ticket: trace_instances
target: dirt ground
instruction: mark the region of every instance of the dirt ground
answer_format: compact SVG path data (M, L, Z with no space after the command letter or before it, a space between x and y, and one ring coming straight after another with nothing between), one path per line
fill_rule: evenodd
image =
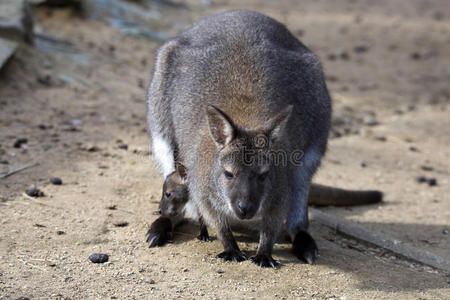
M450 276L432 268L409 262L377 248L368 247L338 235L313 220L310 229L318 244L321 256L315 266L301 264L289 251L289 244L276 244L274 257L284 264L278 269L261 269L249 262L224 263L214 257L221 249L220 241L206 243L196 240L197 227L189 223L179 228L171 245L149 249L144 241L146 230L154 219L161 191L162 180L151 157L145 119L145 90L150 79L156 50L160 42L131 36L97 19L82 19L69 9L41 8L35 12L36 32L41 34L34 47L24 45L0 74L0 173L36 162L40 165L0 180L0 297L42 299L96 299L199 298L212 299L450 299ZM333 128L328 152L314 181L324 184L355 189L381 189L385 194L384 204L353 208L325 208L327 212L356 222L369 229L383 233L450 259L450 147L450 51L450 2L446 0L426 1L363 1L349 0L327 1L226 1L191 1L185 5L160 5L156 8L161 20L175 24L166 32L177 32L201 16L234 8L254 9L267 14L282 22L321 58L334 105ZM257 247L257 238L238 235L240 248L251 255ZM104 264L92 264L87 257L94 252L109 253L110 261ZM45 193L45 197L31 198L22 194L33 183ZM416 182L418 176L437 179L437 186ZM61 177L63 185L51 185L50 177ZM15 149L14 145L18 138L26 138L27 142ZM127 221L127 226L116 225Z

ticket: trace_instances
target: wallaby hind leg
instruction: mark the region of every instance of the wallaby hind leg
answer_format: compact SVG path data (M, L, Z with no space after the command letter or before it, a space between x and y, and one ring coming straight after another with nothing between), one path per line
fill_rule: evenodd
M313 264L318 255L318 251L317 246L313 238L307 233L308 225L308 198L309 188L312 177L320 163L321 156L319 152L312 150L308 150L303 159L303 164L295 169L294 182L294 196L292 202L290 211L287 219L286 228L290 236L293 243L292 249L294 254L301 260L311 264Z

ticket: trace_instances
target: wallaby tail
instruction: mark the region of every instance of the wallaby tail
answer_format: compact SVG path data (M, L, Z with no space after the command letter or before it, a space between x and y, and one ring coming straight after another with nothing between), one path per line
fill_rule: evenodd
M381 202L383 197L383 193L379 191L372 190L366 191L352 190L348 190L337 188L316 184L311 184L308 201L308 205L323 206L349 206L370 204L374 203Z

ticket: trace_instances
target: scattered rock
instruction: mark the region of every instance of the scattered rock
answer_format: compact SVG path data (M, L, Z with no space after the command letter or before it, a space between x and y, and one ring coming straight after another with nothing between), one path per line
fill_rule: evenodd
M449 230L447 229L443 229L442 233L445 235L448 235L449 234Z
M415 146L410 146L409 149L410 151L415 152L419 152L418 148L414 147Z
M66 233L66 232L59 230L55 232L57 233L55 234L60 235L65 235Z
M4 38L18 42L24 41L32 42L33 34L33 21L28 1L24 0L2 0L0 3L0 36Z
M107 254L99 253L94 253L89 256L89 260L94 263L104 263L108 261L109 260L109 256Z
M422 183L427 182L427 178L424 176L417 176L419 177L415 177L417 178L415 179L417 183Z
M365 161L362 161L360 164L362 168L365 168L367 165Z
M382 141L383 142L387 140L385 136L376 136L375 139L379 141Z
M42 85L48 87L52 86L53 85L52 81L52 77L48 74L44 74L46 75L41 75L37 77L36 81Z
M138 87L142 89L145 89L145 83L143 79L141 78L139 78L138 81Z
M363 53L368 51L369 47L367 45L361 44L360 45L356 45L353 49L355 53Z
M419 177L415 177L417 178L415 179L417 183L426 183L424 182L428 183L429 186L436 186L437 184L437 179L435 178L428 178L424 176L417 176Z
M364 124L368 126L373 126L378 125L378 123L375 116L370 114L365 116L364 115L363 122Z
M42 197L46 195L39 189L34 185L31 185L25 192L28 196L33 197Z
M218 269L217 272L218 274L222 274L225 272L221 269Z
M414 53L411 53L410 58L411 56L411 59L415 60L419 60L423 57L422 56L421 54L417 52L412 52Z
M155 284L155 281L152 279L148 278L144 280L146 281L145 282L149 284Z
M107 206L106 208L110 210L116 210L117 209L117 205L114 204L114 205Z
M434 168L430 166L422 165L421 168L422 170L427 171L433 171L434 169Z
M6 64L15 52L17 50L18 44L14 42L10 41L0 38L0 69Z
M127 150L128 149L128 145L123 143L118 146L121 150L122 149Z
M22 296L20 297L19 297L15 300L30 300L30 298Z
M26 138L20 138L16 140L13 145L14 148L21 148L22 145L27 143L28 141L28 139Z
M61 179L57 177L54 177L50 179L50 182L55 185L60 185L62 184L62 180Z
M39 129L44 130L50 129L54 126L43 124L39 124L38 127Z
M125 221L120 221L122 222L118 222L114 223L114 226L119 227L125 227L129 225L129 223Z
M41 224L36 223L32 225L35 227L40 228L46 228L46 226Z
M431 186L436 186L437 184L437 180L434 178L428 178L428 185Z

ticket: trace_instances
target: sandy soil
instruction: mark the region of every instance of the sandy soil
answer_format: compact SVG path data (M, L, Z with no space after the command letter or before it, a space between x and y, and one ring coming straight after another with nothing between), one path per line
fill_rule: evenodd
M41 39L37 47L24 46L0 74L0 172L37 162L38 166L0 180L0 296L63 299L227 298L281 299L448 299L450 295L450 277L436 270L408 262L376 248L370 248L337 235L313 221L310 229L318 242L321 254L316 266L302 265L290 253L288 244L276 244L275 256L284 265L278 270L261 269L249 263L224 263L213 257L222 249L219 241L204 243L196 240L197 226L188 224L179 228L173 243L161 248L148 249L144 241L146 230L155 218L162 182L148 151L148 136L145 123L145 89L150 79L157 42L128 36L97 20L81 19L69 10L39 10L36 15L37 31L68 42L56 49ZM185 7L159 7L162 17L177 19L176 31L204 15L233 8L250 8L266 13L284 23L322 59L334 105L334 124L329 151L314 181L346 188L379 189L386 193L385 204L356 208L326 208L328 212L353 220L366 227L450 258L450 235L443 232L450 227L450 150L449 86L450 72L450 4L447 0L425 1L348 1L214 1L202 4L190 3ZM258 245L254 237L238 235L239 247L251 255ZM109 263L95 265L87 257L95 251L110 254ZM30 198L22 194L31 183L40 188L47 196L40 198ZM437 186L416 183L415 178L420 175L437 179ZM52 185L48 179L57 176L63 180L63 186ZM28 142L19 148L12 147L18 138L27 138ZM119 222L128 222L128 226L118 227Z

